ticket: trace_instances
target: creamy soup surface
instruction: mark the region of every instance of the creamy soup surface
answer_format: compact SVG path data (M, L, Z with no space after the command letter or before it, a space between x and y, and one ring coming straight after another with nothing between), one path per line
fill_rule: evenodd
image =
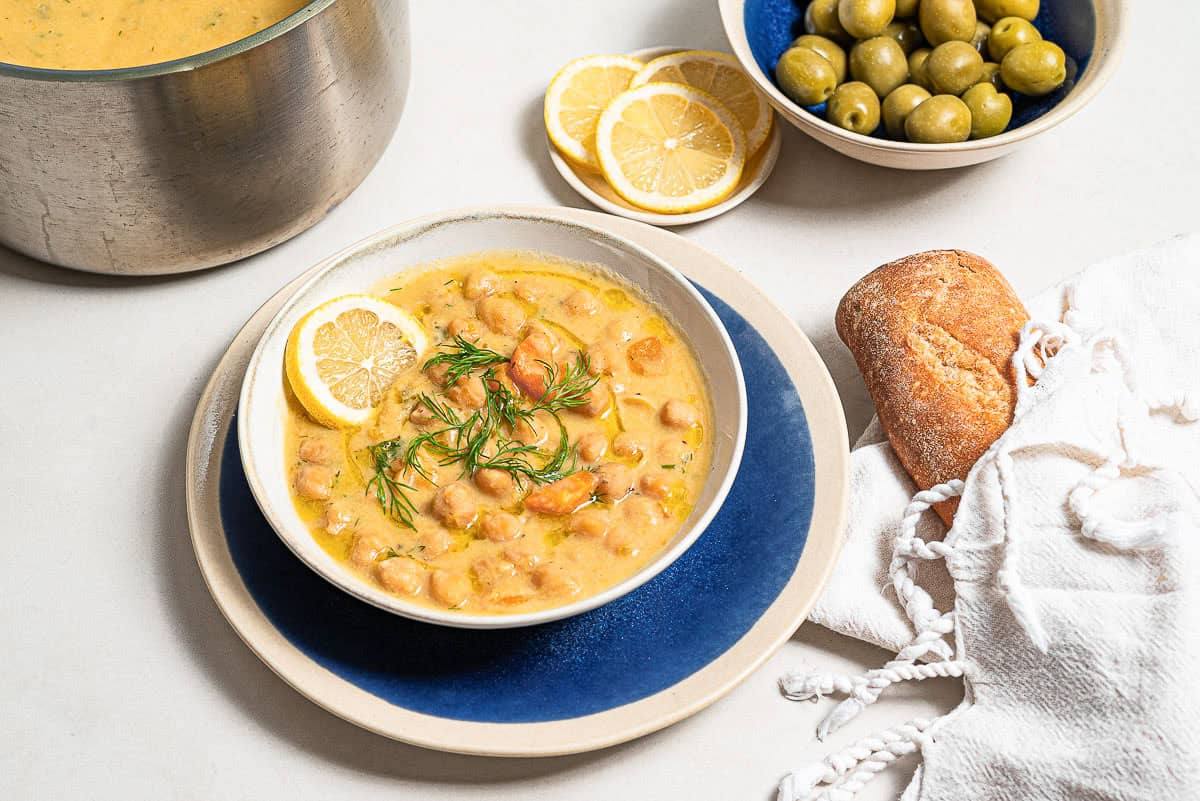
M311 0L0 0L0 62L32 67L69 70L114 69L160 63L200 53L234 42L272 25L308 5Z
M358 430L332 430L312 421L294 397L289 398L284 456L290 468L294 501L317 542L351 572L387 592L424 605L476 614L520 613L550 608L598 593L629 577L661 551L687 519L707 477L711 458L711 407L706 381L692 350L676 327L629 285L602 269L529 253L488 252L439 263L381 284L373 293L414 314L428 333L431 349L389 387L371 419Z

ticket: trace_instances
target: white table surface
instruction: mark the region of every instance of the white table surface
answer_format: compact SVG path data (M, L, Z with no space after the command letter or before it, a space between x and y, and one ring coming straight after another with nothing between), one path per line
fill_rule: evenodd
M787 703L775 691L776 676L803 661L829 669L862 669L884 661L885 653L809 625L740 688L710 709L657 735L603 752L549 760L493 760L437 754L383 740L332 717L284 686L239 640L208 597L192 555L184 513L183 448L197 396L229 339L262 301L315 260L394 222L434 210L496 201L585 206L561 181L545 155L540 103L546 81L562 63L578 55L670 44L724 48L719 18L712 0L609 0L605 2L414 0L414 78L401 132L366 183L320 225L282 247L232 267L166 280L119 280L54 269L0 249L0 472L6 552L0 568L0 798L17 799L357 799L695 799L766 801L781 773L887 724L952 708L961 690L952 680L897 689L827 745L814 742L813 725L831 706ZM852 437L866 425L871 407L852 361L833 334L832 313L842 292L861 274L892 258L931 247L962 247L988 256L1028 295L1105 256L1199 228L1197 131L1200 121L1194 78L1172 74L1190 64L1200 5L1160 1L1136 3L1125 62L1107 90L1075 118L1000 162L948 173L897 173L849 161L788 128L778 169L757 196L732 213L681 232L754 277L815 340L842 392ZM876 781L862 799L893 798L907 771Z

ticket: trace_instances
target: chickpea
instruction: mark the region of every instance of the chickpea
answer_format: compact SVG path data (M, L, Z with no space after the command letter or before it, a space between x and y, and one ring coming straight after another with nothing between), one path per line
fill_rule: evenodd
M459 406L470 409L480 409L486 404L486 394L483 381L479 376L463 376L452 386L445 390L445 396L453 403Z
M331 502L326 506L323 524L324 528L331 534L337 535L353 525L358 516L352 507L345 503L336 500Z
M480 321L474 318L464 318L460 317L453 320L447 325L447 333L451 338L460 337L468 341L475 342L482 336L482 327Z
M627 527L610 529L605 537L605 546L614 553L626 556L636 556L640 553L640 549L636 532Z
M577 451L581 459L587 462L593 463L597 462L604 456L608 449L608 438L604 433L597 431L590 431L581 435L576 442Z
M520 331L526 320L525 310L516 302L508 299L495 297L484 297L477 305L478 316L489 329L496 333L507 336L514 336Z
M448 527L460 529L465 528L475 520L477 512L477 505L472 491L464 483L456 481L441 487L435 495L432 504L432 511L435 517Z
M297 471L295 477L295 486L298 494L305 498L315 500L326 500L330 497L335 477L334 471L329 467L324 465L304 464Z
M642 475L638 482L638 488L642 495L661 501L669 497L677 484L675 477L664 471L656 471Z
M514 487L513 477L506 471L493 468L482 468L475 471L473 478L475 484L478 489L488 495L495 497L501 497L510 493Z
M389 543L382 535L372 532L362 532L357 535L350 552L350 561L355 565L361 568L367 568L373 565L380 554L389 547Z
M607 375L616 378L624 377L626 364L624 350L615 342L608 340L602 340L590 346L588 350L589 364L589 372L593 375Z
M522 520L509 512L498 510L492 512L485 517L481 525L481 531L486 538L493 542L506 542L516 539L522 535Z
M447 552L451 544L451 537L445 529L437 528L423 532L419 541L420 555L428 559L435 558Z
M433 596L436 600L448 607L458 607L465 603L472 593L471 582L465 574L457 571L439 570L433 574L430 580L430 589Z
M463 285L463 294L467 299L476 300L492 294L500 288L501 280L497 274L484 268L480 268L472 271L466 278Z
M619 501L629 494L633 485L633 474L630 468L619 463L611 462L600 465L596 470L597 482L596 493L599 498L610 503Z
M694 405L677 399L672 399L664 403L660 410L659 417L662 423L670 428L683 429L689 428L697 424L699 419L699 412Z
M418 595L424 587L424 571L418 564L409 559L403 558L389 558L377 564L375 570L376 578L384 589L395 594L410 595Z
M566 297L563 301L564 308L568 314L578 317L589 317L593 316L601 311L601 303L592 292L584 289L578 289Z
M660 504L651 498L640 496L635 496L628 499L622 506L622 511L624 519L634 530L643 531L657 526L665 521L666 515Z
M631 321L622 318L610 322L605 326L604 333L607 338L618 343L625 343L633 339L634 329Z
M312 463L326 465L332 462L335 455L335 448L327 439L316 437L309 437L302 440L298 447L298 455L301 460Z
M627 458L636 458L641 456L644 452L644 447L640 441L634 436L628 432L621 432L614 437L612 445L613 452L619 456Z
M570 519L568 527L571 534L596 539L602 538L607 533L609 526L609 513L598 509L585 509L573 514Z
M436 387L441 388L445 386L449 370L449 365L443 362L432 365L425 370L426 375Z
M601 380L588 393L584 404L574 408L574 411L589 417L600 417L611 408L612 400L612 391L608 382Z
M532 576L535 586L549 594L571 596L577 595L581 589L580 583L568 569L562 566L553 564L544 564L535 569Z
M517 282L513 290L515 295L522 300L528 303L536 304L543 300L549 292L550 288L546 282L542 280L534 278L526 278Z
M546 442L549 438L549 429L544 425L537 424L536 419L532 421L519 420L513 430L513 438L523 444L538 446Z
M543 553L539 546L528 538L522 538L504 549L503 554L505 559L513 563L519 570L528 571L532 570L542 561Z
M409 416L409 421L415 425L421 427L428 425L436 419L430 409L422 402L418 402L411 410Z
M517 567L511 561L494 556L490 556L475 561L471 568L480 584L488 588L493 588L506 579L517 575Z

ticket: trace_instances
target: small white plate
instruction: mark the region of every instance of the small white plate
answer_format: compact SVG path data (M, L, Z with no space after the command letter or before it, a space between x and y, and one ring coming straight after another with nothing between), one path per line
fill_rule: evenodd
M710 219L738 206L756 192L773 171L780 151L782 137L779 122L776 117L767 141L749 160L744 169L742 178L737 188L728 198L711 207L692 212L676 214L657 213L641 209L629 203L618 195L599 172L574 164L560 154L548 138L547 145L551 161L568 184L593 205L610 213L656 226L679 226ZM644 62L689 48L664 46L633 51L629 56Z

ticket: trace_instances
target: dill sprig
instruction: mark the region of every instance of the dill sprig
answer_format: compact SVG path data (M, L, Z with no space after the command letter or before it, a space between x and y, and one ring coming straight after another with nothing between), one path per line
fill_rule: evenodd
M444 384L446 388L453 386L459 379L475 371L487 368L493 365L509 361L508 357L486 348L481 348L467 340L462 335L456 335L451 343L444 343L440 346L444 352L440 353L427 361L424 366L425 370L440 363L449 365Z
M460 479L480 469L496 469L509 473L519 486L550 483L577 471L577 456L558 412L586 404L600 377L591 375L588 355L578 352L573 363L563 368L549 362L540 362L545 370L546 393L528 407L496 374L495 367L510 360L494 351L476 346L460 336L424 365L448 364L445 386L450 387L459 379L482 369L485 405L464 418L452 407L423 392L418 399L442 425L435 430L421 433L409 440L395 439L367 447L376 471L366 488L374 493L384 511L396 521L412 529L416 509L408 494L416 489L391 477L391 465L397 461L432 483L433 479L419 457L423 450L433 455L441 466L461 464ZM558 442L553 452L513 439L510 433L521 423L533 427L537 412L549 414L558 429Z
M394 439L368 446L367 450L373 462L375 474L367 483L366 492L373 491L381 507L387 515L400 524L411 529L415 529L413 518L417 511L408 494L416 489L411 486L393 478L390 472L392 463L396 460L405 456L405 445L401 439Z
M582 406L588 402L588 395L600 380L600 375L590 375L590 358L585 354L577 351L574 363L561 370L558 365L542 361L538 362L545 368L547 392L531 407L530 412L545 411L555 414L559 411Z

